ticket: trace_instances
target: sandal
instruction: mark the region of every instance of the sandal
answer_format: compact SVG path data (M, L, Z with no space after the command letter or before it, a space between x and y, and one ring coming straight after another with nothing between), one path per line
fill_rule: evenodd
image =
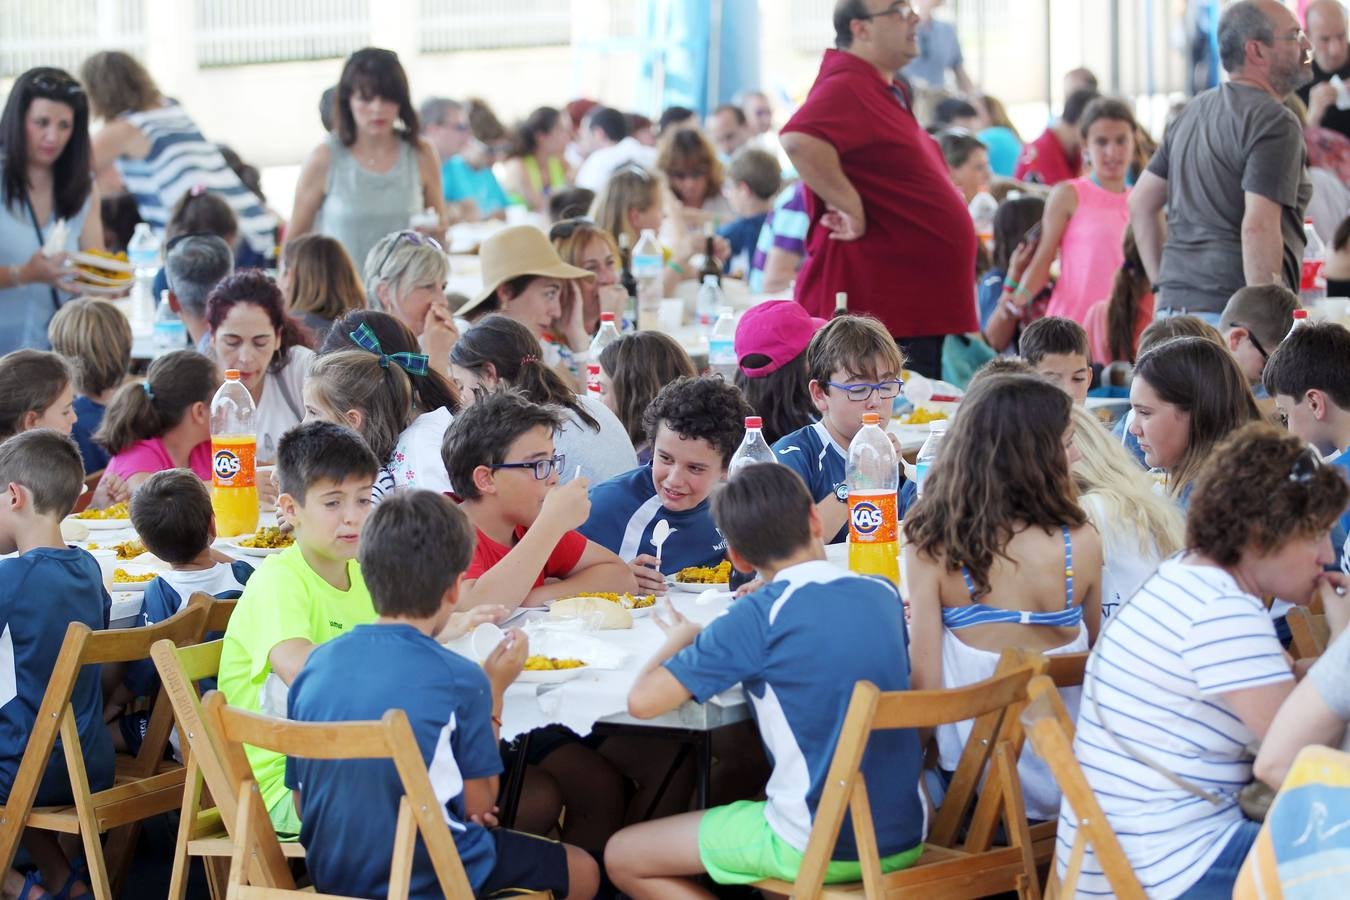
M79 897L92 897L92 885L88 877L87 867L84 860L80 858L71 863L69 876L59 891L51 895L52 900L71 900L71 892L77 884L82 884L87 890Z
M41 874L38 869L34 869L25 876L23 885L15 900L37 900L31 896L35 887L42 892L44 896L48 896L41 884Z

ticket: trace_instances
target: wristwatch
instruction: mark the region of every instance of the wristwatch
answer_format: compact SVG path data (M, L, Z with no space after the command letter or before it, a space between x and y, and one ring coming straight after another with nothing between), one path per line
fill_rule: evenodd
M846 482L841 482L835 486L833 492L837 500L842 503L847 503L849 494L848 488Z

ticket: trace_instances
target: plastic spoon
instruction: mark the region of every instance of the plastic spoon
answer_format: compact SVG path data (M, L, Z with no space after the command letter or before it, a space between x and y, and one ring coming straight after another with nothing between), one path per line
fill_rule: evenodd
M678 530L670 526L667 520L662 519L657 522L654 528L652 538L652 542L658 562L658 569L662 556L662 549L670 534Z

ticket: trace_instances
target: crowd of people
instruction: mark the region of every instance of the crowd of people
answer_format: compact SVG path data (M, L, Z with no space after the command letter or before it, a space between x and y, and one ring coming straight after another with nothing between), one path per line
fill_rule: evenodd
M1327 290L1350 282L1350 62L1344 9L1333 0L1311 2L1303 24L1276 0L1242 0L1225 9L1217 31L1226 82L1181 106L1159 142L1083 68L1065 75L1065 106L1037 139L1023 143L996 97L977 92L939 0L837 0L834 40L811 90L784 122L761 91L699 115L673 106L655 121L588 100L537 109L508 129L482 99L414 98L398 56L372 47L353 53L319 104L328 136L306 158L288 219L268 207L253 169L206 137L132 55L102 51L72 74L40 67L17 78L0 119L0 543L0 622L13 637L18 689L0 714L9 735L30 729L67 622L107 627L109 603L96 563L60 538L60 525L87 481L95 509L125 502L141 540L169 569L146 591L145 622L170 618L194 590L240 599L224 638L218 687L232 706L304 721L368 719L405 707L476 894L526 887L558 895L702 896L698 875L726 885L797 876L853 684L867 679L885 690L960 688L991 676L1004 649L1090 655L1085 683L1063 693L1079 728L1074 750L1139 879L1156 896L1210 896L1229 891L1258 829L1239 809L1238 791L1255 778L1277 789L1298 749L1345 735L1350 573L1350 329L1307 317L1306 235L1325 234ZM502 699L528 654L517 630L479 667L438 648L477 625L586 591L663 594L672 572L727 562L754 578L724 617L701 630L675 613L660 620L667 639L631 688L629 711L645 719L743 683L767 754L745 732L717 747L712 810L688 812L689 770L672 746L546 727L531 737L515 831L497 827ZM351 782L341 765L249 749L249 760L276 833L302 844L318 890L374 897L388 881L387 855L355 851L390 844L400 791L392 771ZM964 393L922 487L900 476L904 590L827 564L826 547L849 537L848 448L871 415L890 422L916 373ZM260 496L295 541L256 570L213 551L211 401L233 371L255 403ZM646 231L660 240L664 297L714 271L760 294L735 324L735 377L708 374L673 336L631 320L630 253ZM924 793L950 778L970 734L970 722L938 728L929 763L915 731L877 736L864 764L883 870L914 865L924 837ZM163 240L159 290L184 323L185 339L138 371L127 316L110 300L76 296L75 255L124 248L138 220ZM93 789L113 783L113 749L139 732L107 717L99 684L82 676L73 698ZM56 842L28 832L32 871L5 873L5 896L75 896L82 875ZM1046 767L1028 748L1018 766L1028 817L1058 822L1061 871L1078 822ZM1324 607L1333 642L1301 684L1285 653L1290 608ZM500 218L477 250L481 290L449 296L448 229ZM730 466L755 415L780 465ZM845 828L826 880L857 879L859 851ZM0 798L11 789L23 742L0 743ZM1086 407L1090 394L1129 398L1113 427ZM38 802L69 802L63 771L50 770ZM413 871L413 896L434 895L435 874L422 858ZM1089 850L1081 890L1111 890ZM625 332L591 359L592 338L612 321Z

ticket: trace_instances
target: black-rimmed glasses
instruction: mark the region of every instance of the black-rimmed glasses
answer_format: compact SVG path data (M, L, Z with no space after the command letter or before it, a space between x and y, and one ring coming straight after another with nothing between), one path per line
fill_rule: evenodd
M553 457L529 462L504 463L491 465L490 469L529 469L533 471L534 479L542 481L548 479L552 473L556 472L561 475L565 465L565 454L557 454Z
M429 246L440 252L444 252L442 245L434 238L413 230L405 230L398 232L398 240L392 241L376 270L377 275L383 273L385 265L402 242L417 246Z
M1269 360L1269 355L1260 342L1251 328L1241 323L1234 322L1232 327L1239 327L1246 330L1248 339L1261 356L1264 362Z

